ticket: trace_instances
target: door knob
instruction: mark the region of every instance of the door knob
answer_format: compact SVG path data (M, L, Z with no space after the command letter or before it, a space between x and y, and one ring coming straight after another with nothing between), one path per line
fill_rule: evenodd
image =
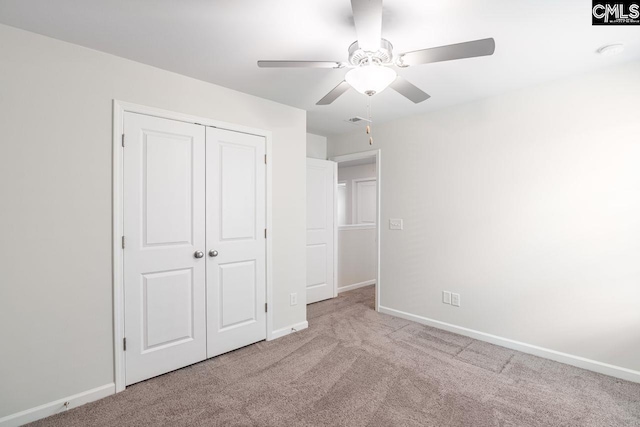
M204 255L205 254L201 251L197 251L194 253L194 257L197 258L202 258Z
M209 251L209 255L210 257L214 257L218 256L218 251L213 249Z

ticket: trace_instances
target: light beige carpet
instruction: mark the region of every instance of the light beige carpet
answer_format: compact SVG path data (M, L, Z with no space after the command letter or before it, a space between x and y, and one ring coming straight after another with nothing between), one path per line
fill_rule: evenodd
M308 306L309 329L271 342L263 342L129 387L124 392L35 423L44 426L328 426L598 426L640 426L640 384L631 383L510 350L382 314L373 311L373 286L341 294L338 298Z

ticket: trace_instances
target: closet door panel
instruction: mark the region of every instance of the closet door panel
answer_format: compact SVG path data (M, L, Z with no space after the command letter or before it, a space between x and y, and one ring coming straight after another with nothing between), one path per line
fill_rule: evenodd
M261 340L266 339L266 240L264 232L266 220L265 190L265 137L212 128L207 128L206 140L207 210L206 220L207 236L207 356L212 357Z
M126 142L124 150L124 209L123 226L125 239L124 260L125 331L127 349L125 353L127 385L203 360L206 356L205 277L205 258L197 259L194 254L205 249L205 128L201 126L126 112L124 119Z

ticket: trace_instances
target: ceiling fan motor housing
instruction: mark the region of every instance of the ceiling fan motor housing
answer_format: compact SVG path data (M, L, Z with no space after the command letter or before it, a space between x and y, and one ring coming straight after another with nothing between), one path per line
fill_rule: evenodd
M370 52L360 49L357 41L351 44L348 50L349 52L349 63L354 66L360 66L372 62L378 65L391 65L393 62L393 52L392 54L393 46L387 39L381 39L380 48L374 52Z

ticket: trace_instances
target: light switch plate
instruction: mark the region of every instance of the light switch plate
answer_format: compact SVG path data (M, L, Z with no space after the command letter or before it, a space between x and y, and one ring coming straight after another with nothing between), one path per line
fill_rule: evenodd
M443 291L442 294L442 298L443 296L442 302L445 304L451 304L451 292L447 291Z
M403 230L403 220L401 219L390 219L389 222L389 229L392 230Z

